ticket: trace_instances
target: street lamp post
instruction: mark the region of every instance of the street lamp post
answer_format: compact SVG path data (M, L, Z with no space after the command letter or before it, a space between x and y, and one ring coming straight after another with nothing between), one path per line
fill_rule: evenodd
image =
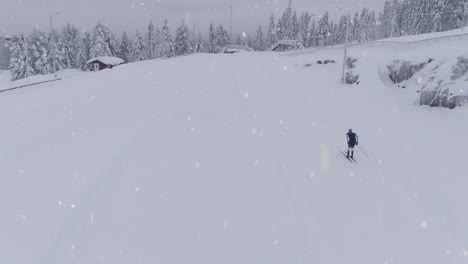
M55 74L55 49L54 51L55 43L55 36L53 26L53 17L58 15L62 13L64 11L62 10L60 11L50 15L50 24L51 36L51 40L53 45L52 46L52 53L51 51L52 59L52 70Z
M50 28L52 32L53 29L53 17L58 15L62 13L64 10L62 10L60 11L50 15Z
M350 17L349 13L346 17L346 33L345 38L344 55L342 69L342 73L341 82L344 83L345 83L346 66L347 52L347 47L348 43L349 29ZM343 12L343 8L337 6L335 7L339 9Z

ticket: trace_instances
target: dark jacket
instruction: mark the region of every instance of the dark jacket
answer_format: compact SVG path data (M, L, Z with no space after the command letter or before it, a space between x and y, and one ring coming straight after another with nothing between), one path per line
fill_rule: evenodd
M353 147L358 143L358 138L357 134L356 134L352 132L349 132L345 135L347 135L348 146L349 145Z

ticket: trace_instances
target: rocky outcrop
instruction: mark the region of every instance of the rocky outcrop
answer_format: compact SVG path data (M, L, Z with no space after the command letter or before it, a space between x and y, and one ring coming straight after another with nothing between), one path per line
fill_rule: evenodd
M425 81L420 92L420 105L428 105L432 107L444 107L452 109L467 103L468 99L468 55L466 56L460 56L456 59L447 61L436 67L432 70L429 79Z

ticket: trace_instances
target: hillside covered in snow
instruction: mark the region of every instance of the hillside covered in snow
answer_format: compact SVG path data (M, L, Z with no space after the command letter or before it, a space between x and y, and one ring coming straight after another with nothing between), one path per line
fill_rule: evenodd
M354 84L341 84L343 48L335 47L280 54L274 53L203 54L122 65L111 70L75 76L59 81L0 94L0 160L0 213L0 263L113 263L362 263L465 263L468 259L468 230L466 158L468 126L464 122L468 114L467 106L451 108L420 106L421 94L432 81L440 79L454 90L466 85L466 71L451 84L452 69L465 54L466 38L406 45L384 43L350 47L347 54L352 60L346 72L358 77ZM360 137L355 163L351 163L339 152L346 149L345 133L351 127ZM392 69L400 70L403 60L411 65L426 64L399 83L392 82Z

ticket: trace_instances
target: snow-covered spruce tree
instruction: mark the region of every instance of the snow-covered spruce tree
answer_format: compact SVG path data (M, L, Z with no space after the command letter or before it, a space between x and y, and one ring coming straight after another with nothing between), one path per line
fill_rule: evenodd
M215 42L214 40L215 46L215 53L219 53L224 47L230 43L228 32L225 30L222 24L221 24L216 28L215 37Z
M266 40L266 44L268 48L270 48L278 42L278 39L276 34L277 32L277 28L275 24L275 20L273 12L272 12L269 19L269 23Z
M189 31L189 39L190 49L190 53L194 53L196 52L196 48L197 42L195 29L194 27L192 31Z
M0 36L0 69L3 70L7 70L9 65L10 59L10 53L9 48L7 45L6 39L4 37Z
M325 13L320 19L318 23L317 38L318 36L318 45L321 46L329 45L330 28L329 25L329 18L328 11L325 12Z
M254 49L255 49L255 40L249 35L247 38L247 47Z
M432 24L433 26L431 31L434 32L439 32L443 30L443 13L445 9L445 0L435 0L434 7L434 15L432 18Z
M82 41L80 32L74 25L67 24L63 29L62 33L64 40L64 44L67 57L67 63L69 68L80 69L87 60Z
M112 33L109 28L105 26L98 22L94 29L93 29L91 46L90 53L91 58L103 56L116 56L117 52L117 48L115 39Z
M148 50L148 57L149 59L153 59L156 58L156 55L155 55L157 47L157 43L156 32L155 27L153 23L153 20L151 20L148 26L146 39Z
M298 39L305 47L309 47L309 40L308 42L309 34L309 29L310 25L311 17L308 12L303 12L299 20L299 28Z
M208 32L208 52L211 53L215 53L216 51L216 46L215 41L216 37L216 33L212 22L210 22L210 24Z
M174 55L174 45L172 36L172 32L167 19L164 19L164 24L162 28L162 38L163 42L161 44L161 55L164 57L173 57Z
M67 68L66 62L67 60L66 56L66 52L61 34L57 31L55 30L51 30L49 34L49 49L50 53L48 57L49 61L50 68L50 72L53 73Z
M236 45L245 45L245 44L241 36L239 35L238 34L235 42Z
M125 63L128 63L133 61L132 52L133 52L132 47L133 47L132 43L129 39L126 33L127 32L123 32L122 37L120 44L119 51L119 55L118 57L124 60Z
M175 55L177 56L184 55L192 53L192 49L189 29L186 24L185 21L182 21L182 25L177 29L175 39Z
M313 47L318 46L318 44L317 39L318 41L316 27L316 22L314 18L313 17L310 26L310 28L308 36L308 47Z
M164 37L160 28L158 27L156 27L155 32L155 40L156 38L155 45L155 50L154 52L155 58L159 58L163 56L162 54L164 39Z
M350 16L348 15L342 15L340 18L339 24L338 26L337 39L339 44L346 44L347 41L349 41L349 34L350 20ZM348 40L347 38L348 36Z
M383 11L381 19L381 34L383 38L387 38L391 37L391 35L392 29L391 31L392 23L392 3L390 0L386 0L385 2Z
M261 26L259 26L257 30L256 41L255 40L255 45L254 49L258 51L264 51L266 49L266 45L263 32Z
M135 38L133 42L132 56L132 61L142 61L147 59L147 48L146 43L141 34L139 30L137 30L136 33Z
M295 9L293 13L292 24L292 34L291 39L295 40L299 38L298 37L300 29L299 19L298 19L296 10Z
M200 53L204 52L204 43L203 38L200 32L199 34L195 41L194 52L196 53Z
M446 30L455 29L463 27L466 23L467 19L468 5L468 1L466 0L446 0L446 11L445 18Z
M9 67L11 74L12 81L18 80L27 77L31 75L31 70L29 66L30 64L28 53L28 46L27 41L24 35L21 34L13 36L10 42L10 53L11 55Z
M411 11L412 15L410 21L410 34L417 34L430 33L434 27L433 23L433 19L435 10L435 4L436 4L434 0L412 0L412 6Z
M279 40L289 40L294 39L293 34L294 34L293 25L293 15L292 4L292 0L289 0L288 8L285 10L282 17L278 23L278 31L277 35Z
M49 61L48 60L49 50L48 52L49 43L48 38L46 33L35 28L32 32L29 38L29 51L28 55L30 60L31 72L34 75L40 74L44 75L50 73Z
M91 60L91 50L92 42L91 33L86 31L84 33L84 37L81 42L82 42L83 51L84 55L84 63L81 65L81 69L86 70L86 63L90 58Z

